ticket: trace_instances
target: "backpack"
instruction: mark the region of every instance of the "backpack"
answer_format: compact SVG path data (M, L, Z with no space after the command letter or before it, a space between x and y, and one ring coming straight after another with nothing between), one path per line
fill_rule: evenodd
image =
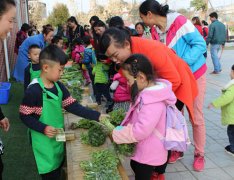
M154 131L157 137L163 142L165 149L174 151L185 152L188 148L189 144L191 144L189 137L188 132L187 126L185 118L182 114L176 107L175 105L169 105L167 106L166 115L166 131L165 136L162 136L160 132L157 130Z

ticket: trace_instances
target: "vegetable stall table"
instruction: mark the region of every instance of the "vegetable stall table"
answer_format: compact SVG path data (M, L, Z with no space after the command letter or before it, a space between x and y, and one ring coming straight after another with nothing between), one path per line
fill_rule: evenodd
M80 166L80 162L86 160L90 160L91 158L91 154L96 151L105 149L110 148L112 147L112 143L108 137L106 141L102 146L96 147L94 147L84 144L81 143L80 138L81 133L85 131L86 130L80 129L76 129L72 131L75 133L75 140L66 142L66 148L67 168L67 179L70 180L82 180L84 175L84 173ZM65 119L65 131L70 131L70 127L73 122L77 122L81 118L69 113L65 113L64 115ZM121 177L121 179L125 180L129 179L127 174L124 168L121 163L119 163L118 168L119 173ZM85 106L86 105L91 102L91 100L87 94L88 94L87 92L85 96L83 93L83 98L81 104Z

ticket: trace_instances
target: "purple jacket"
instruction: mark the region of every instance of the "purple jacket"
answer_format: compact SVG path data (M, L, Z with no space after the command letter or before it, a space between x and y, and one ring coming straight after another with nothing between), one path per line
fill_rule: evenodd
M135 104L131 106L124 120L121 125L123 128L119 130L117 129L114 130L112 135L115 142L119 144L126 143L132 143L137 142L136 151L132 158L130 158L140 163L154 166L158 166L163 164L167 161L167 157L168 153L160 139L155 135L154 130L157 129L161 134L165 134L166 116L166 107L169 103L171 105L176 103L176 98L173 92L171 83L166 80L158 79L156 85L152 87L144 89L139 95L137 99Z
M121 102L130 101L131 97L130 98L130 93L129 86L128 86L126 78L124 77L119 73L118 73L114 75L113 80L114 81L119 81L119 83L115 91L114 96L114 101L117 102Z

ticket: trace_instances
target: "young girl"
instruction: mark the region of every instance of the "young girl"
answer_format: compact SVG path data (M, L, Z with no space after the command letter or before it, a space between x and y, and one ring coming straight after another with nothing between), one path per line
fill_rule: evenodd
M234 65L232 65L231 72L230 74L231 80L222 90L222 95L211 103L212 104L209 104L208 108L214 107L217 108L221 107L222 117L222 124L224 125L228 125L227 130L227 132L229 140L230 145L226 146L225 148L226 152L234 156Z
M175 104L176 98L173 92L171 83L166 80L160 79L155 80L154 72L153 68L148 59L144 55L136 54L129 57L122 65L123 73L127 80L131 88L131 99L132 101L130 109L127 114L120 127L118 127L114 130L112 135L115 142L119 144L130 143L137 143L135 154L131 158L131 166L135 174L135 180L165 179L164 175L167 164L168 151L165 149L163 144L158 137L154 134L154 130L160 131L160 133L165 134L166 114L166 109L167 105Z
M113 78L113 81L110 87L110 88L113 92L114 90L113 99L115 103L113 109L114 110L121 108L125 110L127 112L129 110L130 100L131 100L129 87L127 83L127 81L125 77L119 73L116 73Z
M73 41L73 43L72 58L75 62L79 64L82 70L82 73L83 77L85 80L86 81L85 84L86 85L90 84L91 80L88 72L84 64L82 64L83 55L85 50L85 46L84 46L81 38L78 38Z

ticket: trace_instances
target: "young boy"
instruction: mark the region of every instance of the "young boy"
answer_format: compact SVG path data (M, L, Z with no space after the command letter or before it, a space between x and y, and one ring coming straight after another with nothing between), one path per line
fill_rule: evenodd
M34 78L38 78L39 77L41 72L39 62L39 55L41 51L41 49L38 45L34 44L36 45L32 45L29 47L28 54L29 58L31 61L27 67L25 68L24 77L24 86L25 92L30 83Z
M56 36L58 35L54 36L52 40L51 39L52 44L56 45L57 46L61 49L63 49L63 38L60 36Z
M71 97L68 91L62 83L58 81L63 71L64 66L67 61L67 57L64 52L55 45L50 45L40 52L39 60L41 69L41 74L39 78L33 80L26 91L23 101L20 107L20 117L24 124L28 127L30 132L33 151L35 158L39 174L40 174L43 180L51 179L56 180L60 179L60 172L64 157L64 143L55 141L56 129L59 128L64 128L64 119L62 111L62 106L67 111L81 117L98 121L101 118L106 115L100 115L100 113L84 107L79 104L75 99Z
M86 67L87 70L92 83L93 89L95 92L94 88L95 90L94 83L94 77L92 73L92 69L93 69L92 67L97 63L96 60L95 52L92 45L91 44L90 39L91 41L91 37L89 36L84 36L83 38L83 42L85 46L84 54L84 58L83 58L82 62Z

